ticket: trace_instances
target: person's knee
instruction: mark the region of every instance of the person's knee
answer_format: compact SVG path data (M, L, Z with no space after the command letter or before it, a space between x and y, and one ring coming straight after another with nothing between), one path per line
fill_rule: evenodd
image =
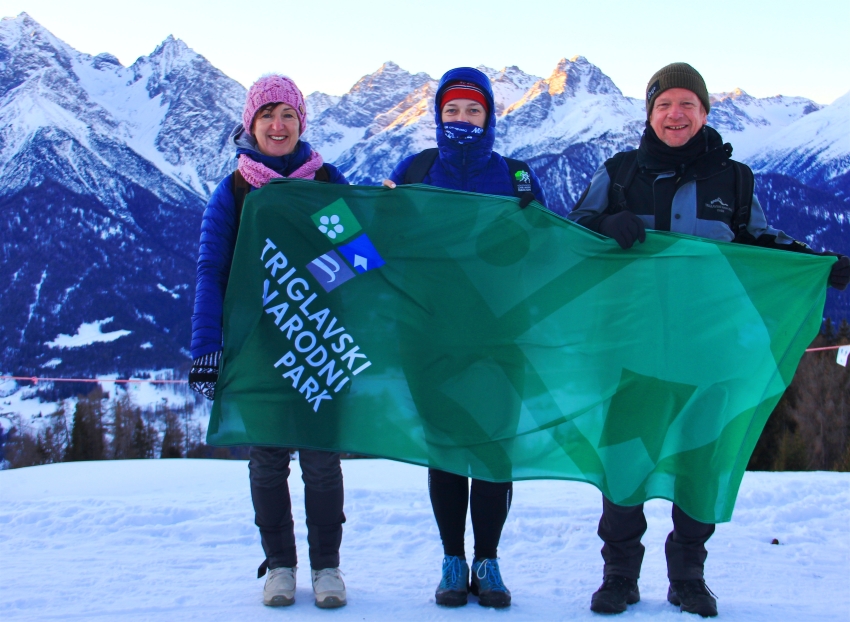
M711 523L704 523L689 516L676 505L674 503L672 514L674 529L671 535L674 540L703 541L707 540L715 532L715 525Z
M267 487L276 487L286 482L290 472L289 466L290 456L289 450L285 448L273 447L251 446L249 453L249 476L252 486Z
M512 482L501 482L499 483L473 479L471 486L471 494L483 497L506 497L510 499L512 491Z
M302 479L306 487L318 491L327 491L342 487L343 479L341 467L340 454L332 452L309 450L299 450L299 462L302 472Z

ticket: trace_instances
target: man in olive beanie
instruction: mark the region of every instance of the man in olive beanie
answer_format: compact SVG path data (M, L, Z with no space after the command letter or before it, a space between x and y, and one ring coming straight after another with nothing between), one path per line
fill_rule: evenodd
M649 79L646 92L647 123L638 150L617 153L596 170L590 184L568 217L582 226L612 238L624 249L645 240L647 228L795 252L836 256L827 284L843 291L850 282L850 258L831 252L817 252L769 225L754 191L753 172L746 166L731 159L732 147L706 122L711 102L702 76L689 64L677 62L662 68ZM644 551L641 539L647 527L642 505L625 507L603 498L603 510L597 533L604 542L601 553L604 561L603 584L592 596L591 609L599 613L621 613L640 600L638 582ZM665 544L669 583L667 600L684 611L708 617L717 615L716 600L704 581L705 546L716 526L695 520L674 504L672 510L673 528Z
M681 62L676 62L668 65L657 71L649 80L646 91L646 102L647 118L649 119L656 98L665 91L675 88L680 88L688 90L695 94L704 107L706 113L710 112L710 100L707 88L703 78L691 65Z

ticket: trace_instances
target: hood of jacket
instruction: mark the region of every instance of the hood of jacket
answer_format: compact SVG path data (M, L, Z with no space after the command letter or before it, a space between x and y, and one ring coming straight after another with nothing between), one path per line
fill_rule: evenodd
M486 168L490 160L495 139L496 117L493 91L489 78L479 70L469 67L460 67L448 71L442 77L439 83L434 104L436 127L436 139L441 162L451 175L459 177L478 174ZM461 145L447 137L441 118L441 107L439 103L443 92L448 84L458 80L474 83L484 91L487 100L488 112L488 119L483 136L473 144Z

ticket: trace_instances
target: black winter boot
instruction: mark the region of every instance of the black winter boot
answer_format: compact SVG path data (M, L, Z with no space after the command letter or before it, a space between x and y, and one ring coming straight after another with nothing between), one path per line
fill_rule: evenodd
M613 614L625 612L628 605L635 604L641 600L637 580L617 575L610 575L605 577L602 585L592 596L590 609L596 613Z
M701 578L689 580L671 581L668 591L667 600L674 605L679 606L681 611L698 614L703 617L713 617L718 615L715 596Z

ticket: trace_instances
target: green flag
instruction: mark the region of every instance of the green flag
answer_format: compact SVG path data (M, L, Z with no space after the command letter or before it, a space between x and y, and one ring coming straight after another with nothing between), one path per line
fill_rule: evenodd
M694 518L706 522L729 521L747 461L770 412L790 382L803 351L819 331L831 258L780 252L656 232L629 251L534 204L521 210L515 199L415 186L387 189L281 179L247 195L224 306L224 353L208 434L211 445L259 444L324 449L386 457L492 481L557 478L590 482L617 504L632 505L657 497L673 500Z

